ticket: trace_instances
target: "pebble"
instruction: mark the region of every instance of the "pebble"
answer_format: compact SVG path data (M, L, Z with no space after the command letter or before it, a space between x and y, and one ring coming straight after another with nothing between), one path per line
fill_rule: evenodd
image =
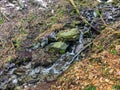
M16 79L12 80L13 85L14 84L17 84L19 82L17 81L19 80Z

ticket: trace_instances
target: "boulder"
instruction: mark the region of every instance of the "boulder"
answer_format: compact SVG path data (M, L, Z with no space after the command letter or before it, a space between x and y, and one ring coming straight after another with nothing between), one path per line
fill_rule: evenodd
M50 52L54 53L58 53L62 54L65 53L68 46L66 43L59 41L61 42L55 42L51 44L53 45L50 45L49 50Z
M75 41L79 39L80 32L79 32L77 28L72 28L74 29L63 30L65 31L60 31L57 35L57 40L62 41Z

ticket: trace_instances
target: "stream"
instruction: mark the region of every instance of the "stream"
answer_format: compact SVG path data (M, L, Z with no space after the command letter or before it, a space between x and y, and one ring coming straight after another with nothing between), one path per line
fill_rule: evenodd
M65 53L63 54L49 54L47 50L46 50L50 44L55 42L57 41L50 42L49 43L48 38L42 42L39 42L33 46L29 48L26 48L25 51L27 53L32 53L32 57L29 58L29 55L28 58L25 60L23 60L19 61L19 58L17 58L11 62L6 63L4 67L0 68L0 89L3 90L11 90L24 89L28 87L34 86L42 82L50 82L56 80L58 76L62 74L63 72L69 68L72 63L79 60L84 59L87 53L88 52L83 52L92 45L92 41L95 34L95 31L89 26L88 26L84 23L81 24L76 26L76 27L80 33L79 35L79 39L71 42L66 42L70 45L69 46ZM102 4L98 6L101 10L101 8L105 8L105 10L103 14L103 18L107 24L110 24L120 20L120 6L108 5L104 5ZM96 12L95 14L96 8L92 8L94 9L89 9L83 10L81 14L88 20L91 25L93 25L96 30L101 30L103 23L96 14ZM47 9L47 5L53 1L49 0L33 0L36 2L33 2L35 5L40 6L40 9ZM11 7L17 10L25 9L27 6L26 0L19 0L20 2L19 1L20 6L19 7L17 6L15 7L16 4L11 4L9 3L7 7ZM51 58L50 56L54 56L55 55L54 60L53 62L46 64L45 62L45 65L40 63L39 64L36 60L35 62L36 58L39 58L40 60L44 58L45 59L50 57ZM2 12L9 14L11 12L7 13L7 9L8 10L4 5L1 9ZM52 32L54 36L52 37L56 38L56 34L58 33ZM7 0L3 1L7 3ZM14 3L16 3L16 0L14 0ZM23 53L23 54L27 56L28 55ZM37 54L36 52L37 50Z

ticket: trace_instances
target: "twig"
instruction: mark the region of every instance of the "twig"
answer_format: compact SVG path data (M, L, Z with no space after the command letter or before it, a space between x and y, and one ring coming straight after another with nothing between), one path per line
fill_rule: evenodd
M85 46L83 47L85 48L80 49L77 54L73 57L71 61L63 66L64 68L65 66L64 71L68 68L71 63L73 63L73 62L77 56L89 46L93 43L91 42Z
M101 33L97 30L96 29L96 28L87 21L86 18L85 18L80 14L79 10L75 4L73 0L69 0L72 5L76 11L80 18L81 20L82 18L82 21L91 27L98 33Z
M97 33L101 33L92 25L81 15L78 15L81 17L79 18L83 20L82 21L88 25L92 28L93 28L93 31L94 29Z
M75 58L83 51L89 46L92 45L93 42L91 42L85 46L80 50L78 52L73 58L72 60L74 61Z
M9 19L4 13L0 12L4 18L8 21L11 21Z
M96 7L100 15L100 18L104 25L105 26L107 26L107 24L103 18L98 8L99 7Z

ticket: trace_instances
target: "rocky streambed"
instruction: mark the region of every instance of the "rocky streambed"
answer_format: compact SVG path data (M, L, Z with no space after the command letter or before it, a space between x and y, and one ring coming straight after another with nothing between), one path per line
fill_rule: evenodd
M92 45L92 41L95 36L95 35L99 33L101 29L105 27L104 23L109 24L111 24L115 22L120 20L120 8L119 4L118 6L110 4L100 4L96 7L91 9L85 9L81 11L81 15L85 17L86 19L94 28L93 28L85 23L80 19L75 22L70 23L72 22L67 23L67 22L58 30L56 29L49 33L47 30L44 32L40 34L34 39L37 42L33 44L29 46L29 45L25 47L21 50L18 50L16 59L11 59L11 60L3 65L0 69L0 89L12 90L17 89L15 90L24 89L33 86L34 86L42 82L50 82L56 80L58 76L62 74L73 62L81 59L84 58L87 53L87 48L91 46ZM100 12L102 12L102 18L100 13Z

